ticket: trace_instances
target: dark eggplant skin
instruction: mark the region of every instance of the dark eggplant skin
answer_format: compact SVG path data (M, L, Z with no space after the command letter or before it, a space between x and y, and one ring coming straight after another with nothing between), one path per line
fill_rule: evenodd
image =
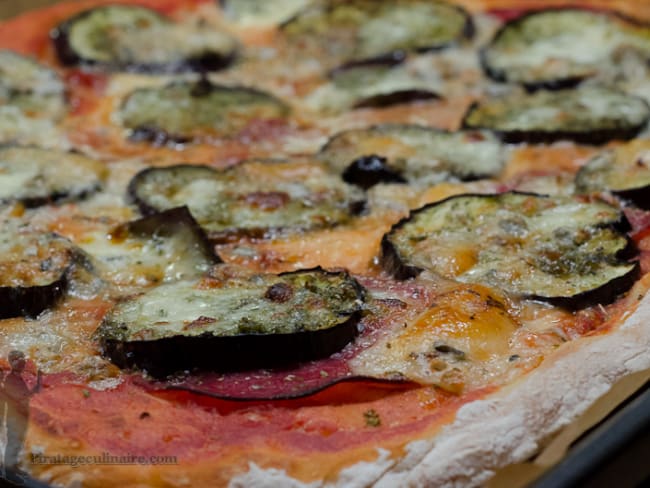
M8 251L8 255L3 255L3 267L9 276L1 276L3 284L0 288L0 319L23 316L31 318L35 317L48 308L54 306L66 293L74 277L72 273L77 265L83 266L83 253L69 241L53 233L30 232L22 234L13 234L12 223L0 222L8 232L2 236L5 243L18 244L17 250ZM12 279L12 264L16 265L21 274ZM27 248L42 251L36 257L25 251Z
M579 310L597 304L606 305L614 301L631 287L641 277L641 267L637 259L638 249L630 237L625 235L627 245L616 254L616 258L625 261L634 265L629 272L604 284L597 288L568 297L550 297L538 295L526 295L521 298L545 302L569 310ZM391 233L409 223L414 215L418 213L459 197L485 197L485 194L465 194L448 197L437 202L433 202L410 212L409 216L403 218L395 224L382 238L380 252L380 264L385 271L399 280L408 280L416 277L424 271L422 267L406 264L395 246L390 239ZM621 213L620 219L605 226L623 233L629 231L631 226L625 215ZM545 196L532 193L514 191L509 193L533 196Z
M147 74L196 72L205 72L221 70L229 66L236 58L238 54L234 51L228 55L222 55L212 52L184 59L182 63L103 63L80 57L71 46L69 39L69 30L73 24L92 14L93 8L79 13L61 23L50 32L50 38L59 61L66 67L81 66L110 71L123 71Z
M407 53L404 51L395 51L383 56L369 59L347 62L329 71L328 76L329 79L333 79L338 75L348 70L364 67L371 67L378 66L393 67L401 64L407 59Z
M11 162L19 162L22 168L26 162L21 158L28 158L41 161L41 165L57 168L57 175L65 176L71 170L65 167L68 158L74 161L76 157L77 164L96 165L95 174L97 178L89 181L87 175L79 176L74 180L67 179L70 183L66 186L51 188L20 195L9 195L5 198L0 197L0 204L19 202L27 208L35 208L47 205L63 203L69 201L78 201L83 200L103 188L103 183L101 163L90 158L78 151L74 150L67 152L48 150L34 146L21 146L10 144L0 144L0 158L4 163ZM52 182L47 173L40 173L32 179L32 182L37 181L48 187ZM30 187L29 183L23 186L23 190Z
M644 187L625 190L611 190L612 193L621 199L632 204L637 207L644 210L650 210L650 186L644 186Z
M150 216L160 212L159 210L149 204L138 196L138 187L142 181L146 179L150 173L158 170L158 168L151 166L139 172L132 178L127 187L127 200L136 205L138 209L143 216ZM179 167L195 169L199 171L206 171L206 173L211 173L216 170L203 165L188 165L180 165ZM192 217L193 220L196 220Z
M390 232L382 237L381 243L380 264L383 269L398 280L405 280L414 278L424 271L421 267L409 265L405 264L394 245L390 240L388 236ZM391 231L407 223L410 217L401 220L391 228Z
M532 296L531 299L543 301L562 308L575 311L589 307L595 304L607 305L613 302L622 294L629 290L632 286L642 275L640 263L635 261L634 266L627 274L615 279L596 289L569 297L557 297L553 298Z
M203 220L194 208L189 209L207 233L210 242L217 244L235 243L244 240L263 240L294 229L300 232L319 227L311 227L300 222L292 228L286 219L272 222L268 219L275 218L271 210L259 211L259 220L243 225L241 220L232 222L229 226L212 225L212 217ZM127 200L136 205L143 216L151 215L162 209L155 206L141 189L154 173L171 171L172 172L181 171L191 179L198 178L219 178L228 172L236 171L246 164L256 164L273 165L273 161L260 161L250 160L225 170L220 170L204 165L174 165L163 168L157 167L146 168L135 175L127 187ZM320 215L329 216L334 214L334 219L330 225L337 225L344 220L358 216L366 210L366 203L362 190L343 184L338 176L324 172L322 177L328 180L319 179L316 184L325 184L325 191L338 192L328 201L334 201L338 198L345 198L339 208L326 202L329 207L321 207L314 205L307 207L307 211L323 209ZM227 202L242 202L246 199L228 197ZM223 211L219 216L229 215L229 211ZM186 202L174 202L174 207ZM249 194L253 195L258 192L257 188ZM246 182L237 188L245 187ZM346 193L341 197L342 190ZM157 186L151 189L159 190ZM240 193L245 197L246 193ZM254 185L258 185L257 180Z
M291 334L272 334L266 335L252 334L229 337L217 337L210 335L170 338L153 341L122 342L114 340L104 340L101 344L102 353L120 368L146 370L151 376L162 377L179 371L194 370L239 371L253 369L288 366L300 362L327 357L339 351L356 337L358 332L357 325L362 313L357 312L345 322L329 329L315 332L307 331Z
M525 82L520 84L529 92L533 92L539 90L558 90L575 87L585 80L586 76L569 76L561 78L534 82ZM575 10L588 12L590 10L568 6L566 7L551 7L539 9L535 9L527 11L520 16L505 23L497 30L489 44L491 44L498 40L503 36L505 31L514 24L520 23L530 16L544 12L567 11ZM495 68L488 63L487 58L487 51L489 45L480 48L479 57L480 64L485 74L494 81L502 83L509 83L507 74L505 70ZM648 25L639 20L614 10L599 9L597 12L612 16L629 23L641 26Z
M527 143L532 144L548 144L563 140L570 140L580 144L598 146L605 144L610 141L615 140L627 141L633 139L643 129L645 123L636 127L625 129L608 129L589 131L557 131L553 132L539 131L493 131L503 142L511 144Z
M221 138L237 137L253 120L260 119L268 120L285 119L292 109L288 105L271 94L257 89L243 86L212 84L205 76L196 81L175 81L161 87L144 87L135 89L124 98L119 109L123 127L127 130L130 142L147 142L160 146L170 143L187 143L207 136ZM173 118L167 115L175 111ZM215 125L223 125L219 130ZM247 108L257 112L249 112ZM154 103L152 96L156 98Z
M408 90L401 90L389 93L376 95L364 98L356 102L353 106L354 109L369 108L382 108L394 105L404 104L419 101L433 100L442 98L436 93L431 91L418 89L412 89Z
M177 232L177 228L189 229L193 235L193 240L198 244L203 255L214 264L218 264L223 262L219 256L214 252L214 248L203 230L193 217L186 205L158 212L155 211L142 218L127 223L117 229L116 232L120 233L124 232L134 236L148 238L154 235L161 236L165 236Z
M162 377L178 372L191 370L229 372L265 368L283 367L301 362L327 357L341 350L357 336L359 329L357 325L363 314L361 307L347 315L348 319L332 327L312 331L306 330L290 333L245 333L229 336L217 336L207 333L196 336L178 336L153 340L123 341L103 335L100 331L96 332L102 353L120 368L144 370L154 377ZM277 276L313 273L335 276L342 273L317 267L281 273ZM265 299L280 303L286 301L282 289L274 293L272 285L266 292ZM353 278L351 282L357 301L362 302L365 298L365 289Z
M585 77L577 77L568 77L555 80L535 82L536 83L522 83L522 86L529 92L533 92L539 90L558 90L575 87L585 80ZM491 79L500 83L507 83L508 81L504 70L501 70L491 67L486 60L486 47L479 50L479 59L481 67L486 75Z
M446 2L440 2L445 3L451 6L457 11L464 16L465 20L461 31L460 38L449 42L420 48L413 50L416 53L422 53L438 51L452 47L462 40L469 40L473 39L476 33L476 28L471 15L461 6ZM386 60L394 59L399 60L393 64L399 64L406 57L406 51L403 49L396 49L379 54L375 56L349 59L345 61L342 67L348 67L363 66L369 64L373 64L382 63ZM286 30L290 24L300 18L303 13L301 10L278 26L280 33ZM329 11L333 10L336 5L331 1L325 8ZM304 10L310 9L309 4Z
M345 182L359 186L365 190L379 183L407 183L407 180L401 176L398 172L393 171L387 164L387 158L376 155L369 155L360 157L351 163L344 171L341 176Z
M619 140L626 141L635 138L648 122L646 121L637 125L626 128L566 131L567 130L545 131L536 130L534 131L516 130L512 131L501 131L486 127L475 127L468 124L467 120L474 110L479 107L479 102L473 102L468 109L463 118L461 124L462 128L468 130L476 130L478 129L490 131L498 137L503 143L514 144L526 143L533 144L548 144L564 140L570 140L579 144L596 146L605 144L610 141L615 140Z
M0 286L0 319L3 319L22 316L33 318L37 316L46 309L52 306L65 295L68 285L67 273L63 273L58 279L46 285L29 287L14 287Z

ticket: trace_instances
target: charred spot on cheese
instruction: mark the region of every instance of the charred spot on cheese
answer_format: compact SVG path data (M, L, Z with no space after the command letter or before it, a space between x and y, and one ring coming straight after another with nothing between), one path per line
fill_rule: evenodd
M447 47L473 35L474 28L470 17L462 8L440 1L408 0L391 1L385 0L336 0L322 4L318 3L309 6L282 25L282 31L289 42L309 53L321 53L339 60L361 60L377 58L397 52L420 52Z
M506 193L498 195L460 195L422 207L394 226L382 240L382 262L384 267L402 280L428 270L448 279L490 285L520 296L550 301L565 307L580 307L593 302L609 302L632 285L638 274L638 263L630 263L623 258L630 250L629 240L620 229L627 221L618 209L602 202L586 203L576 198L548 197L533 194Z
M146 141L162 144L169 142L186 142L197 139L235 137L252 123L258 121L268 121L285 120L290 111L288 106L272 95L250 88L215 85L204 80L197 82L176 82L163 87L143 88L135 90L125 99L118 114L123 126L131 131L130 138L135 141Z
M32 59L8 50L0 50L0 105L8 105L17 107L22 112L29 117L57 118L62 115L65 106L64 97L64 87L63 83L56 73L49 68L38 63Z
M625 200L629 200L642 209L650 209L650 141L644 140L635 140L623 146L604 151L594 157L578 171L575 180L575 186L578 193L586 194L595 192L610 191Z
M616 68L615 58L618 51L631 48L639 52L646 61L650 61L650 27L625 18L613 12L573 9L549 9L528 14L506 24L482 53L482 63L488 75L499 81L520 83L531 89L542 88L559 88L573 85L604 70Z
M106 171L105 166L100 162L77 153L49 150L33 147L6 146L0 148L0 203L19 201L27 207L34 207L64 200L77 200L101 188Z
M463 127L473 129L488 129L493 131L505 141L512 143L526 142L533 143L543 143L566 139L585 144L600 144L616 139L626 140L634 137L646 124L650 115L650 106L641 98L603 87L590 87L584 86L577 89L550 91L539 91L528 95L516 94L475 103L464 117Z
M220 371L279 366L328 356L340 350L355 337L364 297L364 289L345 272L328 272L319 268L278 275L228 276L228 279L209 278L165 284L117 304L107 315L97 333L104 353L118 366L140 368L156 375L195 368ZM281 300L270 289L281 289Z
M51 36L59 59L64 65L73 66L78 65L96 67L111 71L167 72L208 71L223 68L233 60L237 47L236 41L229 35L199 21L192 23L177 23L151 9L133 5L108 5L87 10L61 23L52 31Z
M129 194L143 213L184 205L188 206L192 214L213 240L221 242L243 238L266 238L285 231L296 232L329 227L349 222L359 210L364 197L359 190L344 183L320 165L309 162L283 162L249 161L221 171L205 166L180 165L162 168L149 168L136 175L129 185Z
M238 23L245 24L256 24L273 25L287 20L308 4L310 0L218 0L228 17Z
M33 317L54 304L65 294L68 284L67 274L73 265L74 255L72 243L55 234L37 232L22 224L12 221L2 221L0 227L0 319L19 316Z
M451 180L468 180L498 175L504 163L503 148L496 138L487 131L474 131L447 132L432 128L414 125L398 125L386 124L364 129L358 129L341 132L332 137L319 153L319 157L334 169L350 178L355 175L352 182L363 187L368 187L380 181L389 182L399 182L398 179L414 184L428 185ZM365 176L359 173L360 159L368 157L385 158L380 175L371 171L365 171ZM376 177L385 176L382 180Z
M186 207L178 207L119 225L107 231L101 229L96 233L84 236L79 245L94 258L95 267L102 278L117 286L148 286L166 282L195 278L204 274L215 264L220 262L202 229L198 225Z

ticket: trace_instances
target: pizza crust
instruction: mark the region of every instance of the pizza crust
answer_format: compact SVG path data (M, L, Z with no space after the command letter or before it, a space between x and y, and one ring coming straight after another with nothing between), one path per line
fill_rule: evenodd
M566 344L549 357L536 369L518 381L490 396L467 404L459 409L453 422L441 430L440 434L430 439L414 441L406 446L406 455L401 459L391 459L386 451L378 449L378 458L373 462L358 463L342 471L334 483L301 483L276 469L264 470L252 464L250 471L231 480L230 487L257 487L288 486L304 488L339 486L352 487L373 485L379 488L390 488L396 486L426 486L457 487L480 486L493 477L498 469L523 461L538 453L546 441L581 415L599 398L606 394L615 383L630 374L650 369L650 294L644 297L636 310L611 332L583 338Z

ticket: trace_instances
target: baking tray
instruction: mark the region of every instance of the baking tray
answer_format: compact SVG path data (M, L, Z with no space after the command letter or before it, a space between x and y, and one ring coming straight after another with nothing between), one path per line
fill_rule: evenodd
M588 432L576 442L562 461L536 481L531 484L529 488L567 488L571 487L610 488L630 488L650 484L650 381L638 391L626 400L600 424Z
M566 454L560 461L531 482L520 482L507 483L508 486L527 486L531 488L565 488L583 486L598 488L631 488L650 483L650 382L646 382L643 386L617 406L605 419L589 430L573 443ZM29 10L57 3L61 0L0 0L0 19L5 19ZM8 479L0 478L0 486L21 486L29 488L51 488L48 484L29 477L22 481L13 482L16 474L9 472Z

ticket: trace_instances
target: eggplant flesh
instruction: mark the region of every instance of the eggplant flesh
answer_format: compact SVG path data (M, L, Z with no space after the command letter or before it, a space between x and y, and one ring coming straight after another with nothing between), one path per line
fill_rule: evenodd
M470 15L459 7L442 1L402 0L395 1L383 0L336 0L328 3L308 6L282 25L282 32L289 42L311 53L318 53L340 61L352 61L371 60L405 52L420 52L447 47L471 37L475 31ZM396 24L402 28L395 29Z
M5 221L0 228L0 297L0 319L21 316L34 317L49 307L53 306L65 293L68 285L67 275L73 264L75 254L71 243L55 234L32 231L12 221Z
M635 140L625 145L599 153L587 162L577 173L575 179L576 192L580 194L587 194L608 191L625 200L631 201L637 207L650 210L650 142L646 140Z
M52 31L51 36L60 61L67 66L85 66L96 67L109 71L132 71L150 73L171 73L191 71L211 71L227 67L235 57L237 43L233 38L211 26L195 23L175 23L153 10L135 5L109 5L86 10L61 23Z
M289 19L308 4L310 0L267 0L263 1L257 0L220 0L219 3L228 17L238 23L249 25L251 24L260 25L274 25L280 23Z
M17 201L28 207L35 207L55 202L75 200L83 198L101 188L107 170L103 163L77 153L43 149L34 147L7 146L0 148L0 203Z
M0 65L2 69L0 76L0 105L7 106L14 106L31 117L58 119L63 114L65 106L64 95L64 84L55 71L38 63L34 60L9 50L0 50Z
M249 88L215 85L203 80L198 82L176 82L163 87L145 88L138 89L127 96L120 109L118 115L123 126L131 132L130 136L133 141L147 141L159 144L170 142L184 143L194 140L229 138L237 136L254 122L271 122L284 121L288 115L290 110L288 106L272 95Z
M496 176L500 173L505 159L503 146L491 133L484 131L471 131L447 132L432 128L415 125L385 124L365 129L348 130L335 135L320 150L318 158L328 164L334 170L350 177L357 174L354 183L366 188L380 182L406 182L417 185L429 185L445 181L470 180ZM379 180L377 172L358 172L360 159L371 156L386 159L381 168L386 178ZM364 180L363 174L368 175Z
M463 120L463 127L467 129L484 129L493 131L504 141L510 143L548 143L560 140L571 140L579 143L596 145L605 143L611 140L625 140L635 137L646 124L650 115L650 107L646 101L641 98L603 87L590 87L584 86L576 89L553 91L540 91L525 95L517 93L499 98L489 99L471 106Z
M556 89L572 86L587 78L595 76L604 71L617 69L616 55L622 49L635 49L645 60L650 60L650 26L637 23L614 12L585 10L568 8L537 11L508 22L499 30L491 42L481 53L482 63L487 74L497 81L520 83L532 90L541 88Z
M187 204L194 217L205 230L213 241L222 242L244 237L263 238L285 232L297 232L329 227L349 222L359 210L364 197L361 191L344 183L335 175L329 173L323 166L309 162L283 162L247 161L226 170L219 171L209 167L184 165L146 169L135 176L130 183L128 191L131 198L145 214ZM297 173L305 176L299 181L294 177Z
M225 371L279 366L328 356L340 350L355 337L364 297L364 289L345 272L328 272L318 268L277 275L237 275L230 270L224 273L227 277L206 277L201 280L183 281L162 285L140 295L119 303L106 316L97 333L104 354L120 367L144 369L157 376L194 368L217 371Z
M605 203L585 203L575 198L553 197L511 192L497 195L460 195L422 207L394 226L382 240L382 264L399 279L411 278L425 269L452 280L494 286L518 296L548 301L570 308L577 308L599 301L606 303L631 286L639 272L638 264L628 260L634 250L623 230L626 220L619 210Z
M205 234L193 218L186 207L178 207L157 213L107 229L101 226L97 232L85 236L79 245L90 255L94 257L94 263L97 273L106 281L118 287L126 287L127 292L133 286L137 289L162 283L198 277L208 272L211 267L221 261L214 251Z

